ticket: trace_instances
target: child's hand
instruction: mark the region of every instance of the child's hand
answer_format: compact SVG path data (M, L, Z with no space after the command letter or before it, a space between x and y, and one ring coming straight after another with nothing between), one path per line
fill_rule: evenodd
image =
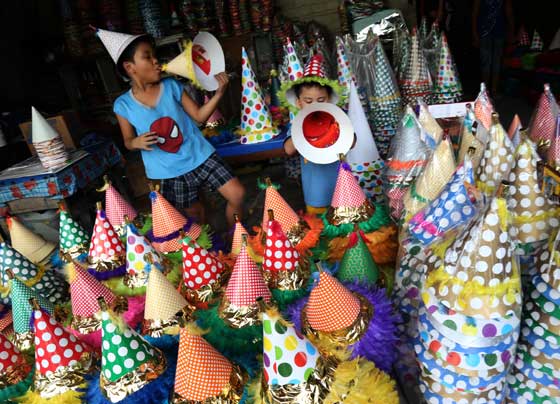
M229 82L229 77L227 73L223 72L216 75L215 76L219 86L216 92L219 94L224 94Z
M153 132L149 132L142 134L133 139L132 144L133 148L137 150L143 150L150 151L154 150L150 146L158 142L158 137L157 133Z

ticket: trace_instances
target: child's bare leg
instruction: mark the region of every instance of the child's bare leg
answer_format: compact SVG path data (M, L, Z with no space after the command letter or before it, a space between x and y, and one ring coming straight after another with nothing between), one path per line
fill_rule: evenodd
M188 217L195 219L198 223L203 224L207 223L206 222L206 218L204 206L200 201L195 201L197 202L192 203L190 207L184 209Z
M226 218L229 228L233 227L235 222L234 219L234 214L237 214L241 218L243 214L243 204L245 196L245 188L241 183L238 178L233 178L225 184L219 188L218 187L218 192L225 198L227 202L226 209Z

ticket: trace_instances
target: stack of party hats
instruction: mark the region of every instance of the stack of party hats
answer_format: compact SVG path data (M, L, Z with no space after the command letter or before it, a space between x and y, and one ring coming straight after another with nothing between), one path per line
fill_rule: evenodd
M12 343L3 333L0 333L0 401L9 403L11 399L16 399L25 393L31 385L33 374L32 367L27 361L25 357Z
M457 238L446 251L443 260L436 251L426 264L427 277L422 293L423 304L419 310L419 335L414 344L421 368L420 388L427 401L440 402L453 401L502 403L506 392L506 378L514 358L519 329L521 310L521 280L513 242L509 236L509 220L506 201L499 193L485 209L475 222Z
M104 176L105 185L97 191L101 192L105 191L105 207L107 219L117 233L122 236L126 233L125 222L125 215L132 221L135 220L138 215L137 211L133 208L129 202L125 200L112 184L108 177L109 176Z
M289 37L286 39L286 43L284 47L284 60L287 66L287 77L288 81L294 81L299 79L303 77L304 71L304 65L301 63L299 58Z
M241 126L237 133L241 136L240 141L243 144L252 144L267 141L275 137L280 133L278 129L273 126L271 115L267 105L266 105L254 72L252 68L247 54L245 48L242 48L242 101Z
M438 73L440 56L440 52L442 44L442 38L438 22L434 21L432 24L431 29L428 35L424 38L420 38L420 44L427 62L431 77L434 79L437 77Z
M439 52L439 66L437 70L437 76L434 77L434 102L443 104L460 102L462 97L462 86L458 74L454 59L450 51L445 33L442 33L441 42L441 46Z
M33 232L23 225L17 218L11 217L7 217L6 220L10 234L12 245L12 247L35 264L45 264L50 258L56 248L55 244L47 241L41 236Z
M51 171L59 169L65 165L69 157L61 136L36 109L32 106L32 139L33 145L42 164L47 170Z
M530 48L531 51L540 52L543 50L544 45L542 40L539 34L535 28L533 35Z
M443 138L444 131L430 112L427 104L422 101L418 101L418 121L423 131L426 136L424 138L426 143L433 149L440 143Z
M381 173L384 167L384 163L380 156L369 124L365 113L360 101L355 84L351 82L350 89L348 115L353 125L356 138L354 146L348 153L346 157L346 162L350 165L353 174L356 179L368 198L378 202L383 199L383 193Z
M98 202L96 206L97 210L93 233L91 240L88 258L89 266L88 271L99 280L107 280L114 277L120 277L126 274L126 249L115 230L109 222L102 207L102 203Z
M485 83L480 83L480 91L474 103L474 111L476 119L483 125L485 129L489 131L492 124L492 114L494 110L493 104L487 91Z
M399 85L404 104L414 103L417 99L421 99L427 103L431 103L432 93L432 80L429 71L427 62L424 56L417 31L413 30L411 37L411 45L410 54L408 58L406 68L400 72Z
M499 121L499 117L497 113L492 113L492 125L490 131L490 138L485 150L477 172L477 187L488 196L492 195L497 191L499 186L503 180L507 180L514 161L514 148L510 139Z
M387 166L385 183L387 188L387 195L389 199L389 205L391 209L391 216L396 220L400 220L403 209L403 199L409 187L415 180L425 165L431 153L431 151L421 137L421 130L420 125L412 109L407 107L396 136L394 139L387 163Z
M344 88L345 94L350 94L351 88L351 82L355 85L356 81L349 60L347 56L342 38L336 36L336 45L337 67L337 71L338 81L340 85Z
M558 275L560 259L560 236L557 235L555 240L548 245L539 255L537 259L537 271L532 277L528 287L528 296L525 301L521 337L518 348L515 364L508 379L509 385L509 398L511 402L537 402L542 403L557 402L560 396L560 391L557 380L560 376L558 364L558 355L560 343L560 330L558 326L560 319L560 287Z
M59 227L60 231L60 239L59 243L61 254L69 254L73 259L77 259L85 261L84 255L87 255L89 243L85 230L81 227L79 223L74 220L65 208L63 204L61 204L59 209L60 219Z
M529 125L529 137L535 142L542 157L546 155L546 150L550 147L551 143L554 138L556 130L556 122L559 115L559 108L554 95L551 91L549 83L544 85L544 90L532 115Z

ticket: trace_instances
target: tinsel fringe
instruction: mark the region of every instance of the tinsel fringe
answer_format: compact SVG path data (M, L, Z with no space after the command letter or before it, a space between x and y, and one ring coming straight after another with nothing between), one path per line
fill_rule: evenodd
M364 234L367 247L373 257L376 264L381 265L395 263L398 248L397 231L394 225L382 227L378 230L371 233ZM329 250L328 261L332 262L336 262L341 260L348 247L348 237L336 237L329 242Z
M359 229L366 233L371 233L378 230L382 227L391 224L391 220L387 211L387 207L383 204L375 204L375 212L369 220L358 223ZM327 218L328 213L326 213L321 216L324 226L322 235L330 239L337 237L344 237L350 234L354 229L354 223L347 223L336 226L331 224L330 223Z
M17 402L21 403L30 404L79 404L83 403L83 398L85 390L86 384L82 384L78 391L70 390L60 395L50 398L44 398L40 396L39 392L32 390L28 390L26 394L17 399Z
M322 232L324 228L322 220L316 216L312 215L304 215L303 217L305 221L309 227L309 229L304 237L298 244L294 246L300 255L306 255L310 249L315 247L318 243Z
M18 383L14 385L4 388L0 390L0 402L4 403L16 399L24 394L28 390L31 385L33 381L34 372L32 369L29 374L25 379Z

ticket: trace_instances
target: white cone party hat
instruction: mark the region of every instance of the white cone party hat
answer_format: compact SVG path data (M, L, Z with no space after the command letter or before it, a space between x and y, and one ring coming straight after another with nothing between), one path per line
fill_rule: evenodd
M101 29L96 29L96 34L100 39L110 55L113 60L116 65L119 58L126 48L136 39L144 35L133 35Z
M55 130L41 114L32 106L32 143L38 143L54 139L60 137L59 133Z

